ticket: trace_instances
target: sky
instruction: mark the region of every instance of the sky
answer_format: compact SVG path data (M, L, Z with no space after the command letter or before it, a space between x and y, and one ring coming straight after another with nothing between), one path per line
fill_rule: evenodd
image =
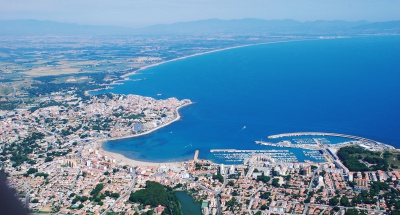
M0 20L21 19L27 19L46 20L71 23L102 25L112 25L132 27L139 27L156 24L165 24L215 18L226 19L258 18L263 19L292 19L302 21L325 20L339 20L356 21L363 20L375 22L379 21L400 20L400 0L0 0Z

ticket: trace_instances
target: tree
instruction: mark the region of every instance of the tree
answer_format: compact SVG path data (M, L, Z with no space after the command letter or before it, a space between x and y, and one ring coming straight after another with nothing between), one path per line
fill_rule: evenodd
M279 187L280 186L278 182L279 182L279 179L278 178L274 178L272 182L272 186L277 187Z
M346 213L344 214L347 215L358 215L359 213L359 211L355 209L347 209Z
M37 173L36 172L35 177L39 177L42 176L45 180L48 176L48 174L44 173Z
M212 179L217 180L221 183L225 182L224 181L224 180L223 176L219 173L218 173L214 175L213 174Z
M38 172L38 170L34 168L30 168L26 173L26 175L28 175Z
M257 180L257 182L262 181L263 183L267 183L270 179L270 177L269 176L265 176L263 172L261 176L257 176L256 182Z
M84 202L88 200L88 197L86 196L82 196L80 201L83 202Z
M92 190L90 194L94 197L97 197L102 189L104 188L104 185L100 183L98 184L97 184L95 188Z
M72 200L72 204L74 204L78 202L79 200L80 202L81 197L79 196L77 196Z
M117 199L121 196L120 195L119 193L112 193L111 196L112 198Z
M339 203L339 199L335 197L331 198L329 201L329 205L331 206L335 206Z
M228 202L226 202L227 209L232 211L233 212L234 212L234 208L236 204L236 198L232 197Z
M270 197L271 193L269 192L264 192L261 194L261 198L264 199L268 199Z
M348 206L352 206L351 205L348 198L345 196L343 196L340 200L340 204L343 206L350 207Z

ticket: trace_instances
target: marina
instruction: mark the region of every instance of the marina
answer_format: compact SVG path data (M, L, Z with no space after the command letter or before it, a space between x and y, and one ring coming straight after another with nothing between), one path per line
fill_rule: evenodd
M321 151L312 150L312 151L303 150L303 154L307 157L311 158L316 161L319 162L325 162L326 160L324 156L321 152Z
M246 163L251 157L255 156L266 155L273 159L273 161L286 163L287 162L298 162L297 156L292 152L288 150L246 150L226 149L211 149L210 152L214 155L215 159L223 163Z
M384 145L390 149L395 149L393 146L387 145L383 143L373 140L361 137L351 135L335 133L317 132L297 132L293 133L287 133L272 135L268 136L269 139L275 139L284 137L301 136L327 136L342 137L360 141L363 143L373 145L378 145L382 146Z

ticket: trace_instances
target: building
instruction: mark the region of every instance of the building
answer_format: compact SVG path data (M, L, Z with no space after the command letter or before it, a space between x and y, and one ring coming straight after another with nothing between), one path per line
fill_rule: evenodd
M231 165L231 166L229 170L229 174L235 174L235 169L234 165Z
M348 177L348 181L353 181L354 180L353 177L353 173L351 172L349 172Z
M225 169L224 164L221 164L220 167L220 174L223 175L225 174Z
M367 187L368 185L368 183L366 179L362 179L358 178L354 180L356 183L358 187Z
M307 176L311 174L311 166L307 166L307 167L302 168L301 173L303 175Z

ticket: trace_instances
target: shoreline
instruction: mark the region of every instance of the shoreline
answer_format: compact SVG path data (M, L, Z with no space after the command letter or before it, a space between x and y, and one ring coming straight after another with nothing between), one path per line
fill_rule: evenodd
M144 161L136 160L126 157L120 153L112 152L104 150L103 145L106 142L110 140L108 139L101 139L103 140L96 141L94 147L96 149L100 152L99 153L107 156L111 158L116 160L116 162L125 163L123 164L129 165L133 167L137 166L146 167L152 166L153 167L157 167L162 165L169 166L180 166L183 161L169 162L158 162Z
M124 139L133 138L149 134L155 131L171 124L181 119L181 117L179 113L179 109L194 103L192 102L180 106L175 109L177 116L174 120L160 126L139 134L104 139L100 141L100 147L96 143L96 148L100 150L105 154L111 156L117 160L121 161L128 164L142 166L155 166L169 164L175 164L181 162L153 162L141 161L128 158L121 154L104 150L103 145L106 141L119 140ZM292 40L276 41L257 43L241 45L233 46L214 50L192 54L190 55L180 57L141 67L138 70L124 74L125 75L119 76L124 79L118 81L124 82L130 78L127 76L131 76L135 74L140 71L167 63L194 57L212 53L228 50L245 47L278 43L311 40L316 40L315 39L296 39ZM99 91L103 89L98 89L96 90L91 90L85 91L85 94L89 94L93 91Z
M234 49L238 48L254 46L261 45L271 44L287 42L299 41L308 40L313 40L311 39L294 39L296 40L278 41L267 42L248 44L244 45L240 45L223 48L218 49L204 52L197 53L172 59L149 65L141 67L137 70L132 72L127 73L121 76L123 78L127 78L127 77L135 74L140 71L153 67L161 65L167 63L185 59L189 58L203 55L217 52Z
M121 154L113 152L108 151L103 148L104 143L108 141L116 140L120 140L124 139L133 138L149 134L157 130L167 126L181 119L181 117L179 113L179 109L186 106L193 104L193 101L188 103L180 106L175 109L175 112L177 116L174 120L160 126L139 134L103 139L96 143L95 148L104 154L113 158L121 162L134 166L149 166L170 165L174 165L182 163L180 162L153 162L141 161L128 158ZM167 63L185 59L197 56L228 50L245 47L260 45L279 43L285 42L300 41L299 39L297 40L279 41L258 43L252 44L240 45L208 51L189 55L180 57L173 59L149 65L142 67L135 71L125 74L120 77L122 78L121 82L128 80L130 76L135 74L140 71ZM85 91L85 95L90 93L90 92L103 90L98 88L97 90L93 90ZM306 38L301 40L307 40Z
M166 123L154 128L142 133L138 134L130 135L119 137L108 138L95 141L95 148L99 150L99 152L100 152L116 160L132 166L145 166L174 165L179 165L184 161L170 162L157 162L145 161L135 160L127 157L122 154L117 153L108 151L103 148L104 143L108 141L126 139L133 138L146 135L169 125L181 119L181 115L179 114L179 110L184 107L185 107L195 103L191 101L190 102L176 107L174 111L176 115L176 118Z

